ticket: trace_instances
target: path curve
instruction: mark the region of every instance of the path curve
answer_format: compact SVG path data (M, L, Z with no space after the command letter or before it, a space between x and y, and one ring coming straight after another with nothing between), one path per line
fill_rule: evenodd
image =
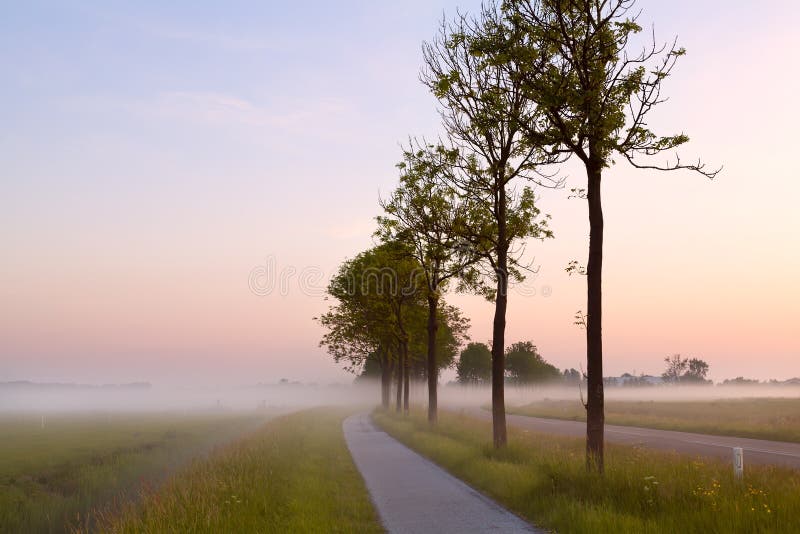
M744 449L745 470L748 464L775 465L800 469L800 443L796 443L704 434L605 424L605 442L670 451L691 455L713 457L732 462L732 447L740 447ZM510 426L546 433L580 437L585 437L586 423L582 422L507 414L507 421ZM480 408L466 409L468 414L484 420L491 420L491 413Z
M350 416L342 424L347 444L355 463L362 475L385 528L391 533L477 533L482 532L543 533L462 482L376 427L367 413Z

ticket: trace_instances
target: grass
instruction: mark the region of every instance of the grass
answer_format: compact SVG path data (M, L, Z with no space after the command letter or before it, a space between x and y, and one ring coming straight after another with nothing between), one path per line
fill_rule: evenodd
M438 428L431 430L422 411L415 411L409 418L376 411L375 420L387 432L536 525L562 533L770 533L800 532L800 473L782 468L748 466L743 482L734 481L729 464L630 447L607 445L605 477L587 473L584 466L584 440L575 438L557 437L509 428L509 446L498 452L491 447L491 424L456 413L441 412Z
M607 400L605 404L605 417L608 424L646 427L650 428L783 441L800 442L800 398L753 398L743 399L688 401L631 401ZM579 401L545 400L518 407L509 408L507 413L523 415L581 421L585 421L585 411Z
M116 533L273 532L382 532L362 479L351 459L341 428L342 419L350 412L345 410L319 409L275 418L249 437L218 450L206 460L198 462L177 475L158 491L146 494L138 505L129 507L121 514L107 518L101 530Z
M50 414L42 426L41 415L29 413L0 414L0 532L53 533L65 532L77 525L91 526L91 510L113 508L115 501L122 501L137 495L142 484L154 485L165 479L168 474L198 455L209 451L212 446L240 435L265 419L266 415L202 414Z

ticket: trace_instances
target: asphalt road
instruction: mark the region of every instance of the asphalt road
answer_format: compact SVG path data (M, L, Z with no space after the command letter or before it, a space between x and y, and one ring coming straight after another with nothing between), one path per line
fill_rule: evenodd
M518 517L476 491L374 426L368 414L358 414L344 420L343 429L347 444L355 463L362 475L385 528L389 533L415 533L460 534L490 532L517 533L535 533L540 532Z
M794 443L724 436L720 436L615 425L605 425L606 442L670 451L695 456L715 457L732 462L732 448L743 447L745 469L748 464L777 465L800 469L800 443ZM540 418L509 414L506 421L509 425L538 432L581 437L585 436L585 423L581 422ZM478 407L465 410L469 414L482 419L491 420L491 413Z

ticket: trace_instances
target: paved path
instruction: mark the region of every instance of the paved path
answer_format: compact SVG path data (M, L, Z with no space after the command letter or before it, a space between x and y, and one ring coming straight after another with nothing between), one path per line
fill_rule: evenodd
M745 470L748 464L777 465L800 469L800 443L795 443L723 436L719 436L616 425L605 425L605 438L607 442L664 450L675 451L684 454L715 457L732 462L732 447L740 447L744 449ZM509 414L506 419L509 425L540 432L583 437L586 431L584 422L541 418ZM491 413L486 410L476 408L465 410L470 414L482 419L491 420Z
M474 533L495 531L504 533L539 532L518 517L509 512L374 426L368 414L350 416L343 424L344 435L353 458L364 479L385 528L391 533Z

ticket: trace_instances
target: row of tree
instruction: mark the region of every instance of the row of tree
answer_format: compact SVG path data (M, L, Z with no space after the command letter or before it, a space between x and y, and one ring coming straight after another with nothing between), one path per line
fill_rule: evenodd
M376 367L380 371L382 405L388 409L391 381L394 375L397 380L396 408L409 411L409 383L412 375L423 377L430 375L437 381L440 368L450 366L465 337L470 323L457 308L448 305L441 299L431 301L421 265L406 242L392 239L370 249L343 263L328 285L327 293L338 301L318 320L327 330L321 342L337 362L344 363L348 370L361 373L368 364L371 373ZM439 359L433 358L433 372L422 356L438 353L444 356ZM421 360L426 362L424 368L417 365Z
M633 0L508 0L486 3L475 16L461 15L443 22L435 39L423 45L422 82L438 100L443 134L435 144L412 137L402 155L399 189L381 203L386 214L378 218L380 245L345 264L338 277L350 279L368 266L393 268L395 285L404 289L393 295L371 295L384 287L361 281L344 291L342 280L334 279L328 293L339 301L321 321L330 329L323 342L337 359L360 360L377 352L385 369L393 366L407 394L411 316L426 307L428 411L431 424L437 420L437 338L446 308L441 297L449 284L485 295L494 302L491 355L493 445L503 447L507 441L504 396L506 369L505 333L509 283L521 280L532 267L523 261L524 244L532 239L552 238L547 215L540 214L532 186L559 187L564 184L552 167L576 156L585 171L586 187L573 189L572 195L587 201L589 218L588 264L573 263L568 270L587 276L587 309L579 314L587 335L587 467L603 471L604 400L602 338L602 274L604 229L601 190L602 177L619 157L636 167L663 170L689 169L713 177L700 162L686 165L679 159L661 165L648 159L688 142L686 134L659 136L648 125L649 112L664 100L661 86L685 51L674 43L661 47L654 42L640 51L628 46L641 31Z
M518 385L562 381L571 378L568 370L564 374L556 367L544 360L533 343L529 341L513 343L505 352L505 376L506 380ZM492 356L489 347L482 343L474 342L468 344L461 353L456 368L458 381L463 384L488 384L491 378L492 366Z

